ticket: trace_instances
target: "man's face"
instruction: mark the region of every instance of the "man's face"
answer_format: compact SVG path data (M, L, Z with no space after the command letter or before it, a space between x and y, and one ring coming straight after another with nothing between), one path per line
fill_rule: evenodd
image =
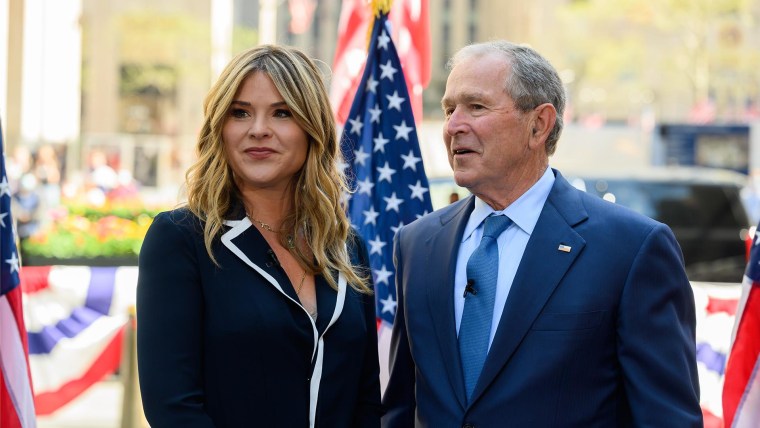
M510 68L503 56L492 53L465 57L453 68L448 78L442 104L445 117L443 136L456 183L477 195L500 194L520 183L520 178L535 172L527 170L534 167L535 151L531 152L529 145L531 133L531 113L521 113L503 88Z

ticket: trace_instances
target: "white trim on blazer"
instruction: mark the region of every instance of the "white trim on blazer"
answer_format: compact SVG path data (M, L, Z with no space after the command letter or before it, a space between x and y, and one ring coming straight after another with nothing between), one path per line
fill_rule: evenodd
M221 236L221 241L230 251L261 275L284 296L301 307L311 323L314 336L314 346L312 356L312 361L316 357L315 367L311 377L310 386L309 427L313 428L315 424L316 411L323 365L324 349L324 335L340 316L343 309L347 287L347 280L341 272L338 277L338 292L334 312L328 325L320 337L315 323L308 311L302 304L285 293L277 280L259 266L249 259L247 255L231 241L253 225L245 216L242 220L225 220L225 224L232 228Z

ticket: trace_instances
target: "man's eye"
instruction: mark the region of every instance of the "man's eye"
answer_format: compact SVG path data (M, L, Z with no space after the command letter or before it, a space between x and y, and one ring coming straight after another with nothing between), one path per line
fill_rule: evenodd
M444 108L443 111L445 117L449 117L453 114L454 110L453 108Z

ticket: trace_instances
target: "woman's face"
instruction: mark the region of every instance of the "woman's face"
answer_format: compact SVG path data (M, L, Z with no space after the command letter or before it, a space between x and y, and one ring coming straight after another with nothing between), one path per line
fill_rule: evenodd
M309 137L297 122L272 80L266 73L258 71L247 76L238 90L231 104L222 129L222 137L227 158L234 173L237 186L242 193L264 189L285 191L293 178L304 165L308 151Z

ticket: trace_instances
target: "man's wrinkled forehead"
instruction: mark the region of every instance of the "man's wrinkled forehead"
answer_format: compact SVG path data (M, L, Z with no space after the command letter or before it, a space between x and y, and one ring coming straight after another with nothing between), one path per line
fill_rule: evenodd
M481 99L492 94L493 90L500 87L506 92L504 84L511 67L505 60L502 64L500 55L490 55L490 52L478 52L456 63L452 69L447 80L445 90L441 103L445 106L456 102L461 103ZM482 77L486 67L492 72L490 79L470 79L466 85L461 85L462 77L471 74L478 74ZM452 87L456 87L456 93L452 92Z

